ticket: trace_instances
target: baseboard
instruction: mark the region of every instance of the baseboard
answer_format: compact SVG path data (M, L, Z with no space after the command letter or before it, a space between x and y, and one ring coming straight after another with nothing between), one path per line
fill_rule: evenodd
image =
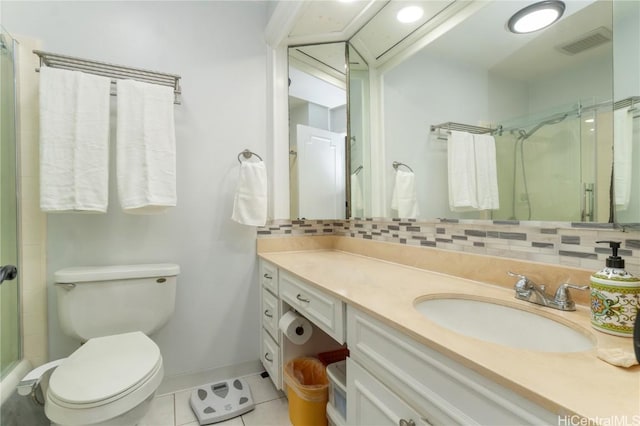
M251 375L260 373L265 370L259 360L255 360L239 364L198 372L169 376L165 377L157 391L156 395L162 395L190 389L203 384L214 382L220 380Z

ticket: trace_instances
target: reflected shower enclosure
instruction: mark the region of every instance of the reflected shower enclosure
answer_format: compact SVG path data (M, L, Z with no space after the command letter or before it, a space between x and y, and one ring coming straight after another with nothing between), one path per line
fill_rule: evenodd
M495 135L500 199L500 209L492 212L493 220L522 220L588 222L610 222L610 201L611 177L613 160L611 146L613 135L611 103L597 107L568 109L547 114L527 123L515 121L505 126L506 130Z

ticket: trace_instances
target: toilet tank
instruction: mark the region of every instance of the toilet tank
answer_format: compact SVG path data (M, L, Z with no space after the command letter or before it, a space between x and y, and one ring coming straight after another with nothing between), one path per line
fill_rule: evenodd
M69 336L85 341L91 338L128 332L137 331L150 335L163 326L173 314L175 304L176 278L179 273L179 266L175 264L144 264L92 267L72 267L59 270L54 275L57 298L57 312L62 331Z

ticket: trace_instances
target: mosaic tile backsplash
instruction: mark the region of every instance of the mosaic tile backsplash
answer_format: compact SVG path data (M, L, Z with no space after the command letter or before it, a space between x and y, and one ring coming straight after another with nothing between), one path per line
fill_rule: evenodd
M626 270L640 277L640 232L637 228L629 229L614 229L612 225L597 225L581 223L548 222L484 221L442 219L429 221L381 218L343 220L275 220L257 230L258 238L310 235L335 235L442 249L576 267L596 271L603 267L610 252L608 244L597 244L596 241L609 240L622 242L619 254L626 260Z

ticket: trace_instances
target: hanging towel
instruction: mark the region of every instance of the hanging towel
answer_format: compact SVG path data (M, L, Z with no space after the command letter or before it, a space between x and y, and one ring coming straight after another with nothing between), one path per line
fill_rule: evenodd
M632 157L633 133L633 119L632 115L627 108L623 108L614 111L614 194L616 209L621 210L625 210L628 208L631 196Z
M170 87L150 84L132 80L119 80L117 86L117 186L121 206L126 213L141 214L161 213L171 206L175 206L177 201L176 188L176 161L174 111L174 90Z
M492 135L485 134L473 134L474 141L476 176L477 195L478 209L484 210L499 209L499 200L497 176L495 139Z
M360 180L357 173L353 173L350 178L351 186L351 215L354 217L362 217L363 211L363 198L362 189L360 184Z
M254 226L265 226L267 217L267 177L265 163L261 161L254 162L244 161L240 164L239 178L235 193L232 219L237 222L242 224Z
M395 182L392 194L391 207L392 209L397 211L400 218L417 218L419 211L415 182L415 177L414 173L401 170L397 170L395 174Z
M448 175L449 203L451 211L464 211L478 209L475 150L473 137L470 133L457 131L451 131L447 146L448 150Z
M108 183L110 79L80 72L49 68L44 66L40 70L40 209L45 212L61 212L65 211L88 212L106 212L108 203Z

